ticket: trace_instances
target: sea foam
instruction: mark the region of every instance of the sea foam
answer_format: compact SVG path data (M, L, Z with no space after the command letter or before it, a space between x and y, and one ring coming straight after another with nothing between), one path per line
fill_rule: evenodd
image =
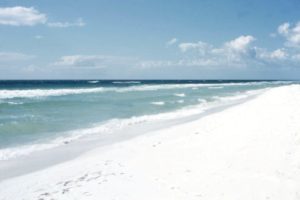
M99 92L103 92L104 89L102 88L79 88L77 89L35 89L15 90L0 90L0 99L4 99L21 98L35 98L40 97L55 96L59 96L75 94L94 93Z
M96 80L94 81L88 81L88 83L94 84L100 82Z
M138 81L114 81L111 83L116 84L139 84L142 82Z
M183 93L175 93L174 96L183 97L187 96Z
M156 102L151 102L151 104L156 105L164 105L166 103L162 101L158 101Z

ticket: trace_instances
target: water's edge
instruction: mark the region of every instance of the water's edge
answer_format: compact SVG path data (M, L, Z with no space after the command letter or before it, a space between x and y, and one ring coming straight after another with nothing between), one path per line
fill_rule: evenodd
M133 126L124 128L124 129L116 131L114 134L102 135L95 137L95 134L65 145L54 148L36 152L32 153L32 154L14 159L4 161L0 161L0 182L8 179L45 169L54 165L56 165L73 159L96 148L104 147L113 144L146 134L150 132L167 128L172 126L181 124L186 123L197 120L211 114L222 111L232 106L236 106L259 96L261 93L239 100L233 103L212 108L202 113L182 118L159 122L151 122Z

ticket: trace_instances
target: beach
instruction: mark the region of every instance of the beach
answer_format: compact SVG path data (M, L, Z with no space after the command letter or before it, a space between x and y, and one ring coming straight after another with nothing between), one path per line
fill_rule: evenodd
M277 200L300 200L300 85L294 84L269 89L255 97L244 102L207 115L198 119L148 132L125 140L98 147L84 153L75 158L29 173L0 181L0 200L39 200L64 199L143 200L205 199L252 200L272 199Z

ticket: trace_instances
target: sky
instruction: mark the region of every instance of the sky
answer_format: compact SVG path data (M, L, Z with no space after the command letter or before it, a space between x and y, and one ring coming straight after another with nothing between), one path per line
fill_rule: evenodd
M300 79L300 0L205 0L172 0L166 1L156 0L18 0L0 0L0 79L285 79Z

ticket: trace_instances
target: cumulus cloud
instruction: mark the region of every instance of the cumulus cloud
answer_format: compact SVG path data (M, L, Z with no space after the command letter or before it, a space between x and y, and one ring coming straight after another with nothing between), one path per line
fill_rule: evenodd
M286 40L286 41L285 45L289 47L295 47L299 48L300 46L300 22L296 23L293 27L289 22L288 24L287 22L280 25L277 30L279 34L285 38Z
M287 65L297 66L300 59L300 54L295 54L295 52L285 48L280 48L273 50L268 50L254 46L255 37L248 35L242 35L224 43L220 46L215 46L201 41L197 42L183 42L178 45L178 49L183 53L181 57L174 60L155 60L143 61L139 64L145 68L169 66L183 66L181 67L195 66L212 68L227 67L237 67L260 66L280 66L284 67ZM290 25L284 24L279 28L278 33L282 35L289 35L291 31L296 32L295 27L290 29Z
M169 60L157 59L159 60L149 60L131 59L120 57L97 55L80 55L64 56L52 65L58 66L81 67L87 67L102 68L110 66L133 66L136 68L140 67L141 69L145 68L168 67L190 67L213 68L241 68L257 66L279 67L294 66L299 66L300 55L297 49L291 48L291 45L271 50L255 46L256 37L250 35L242 35L225 42L218 46L213 45L202 41L194 42L184 42L178 43L177 38L173 38L167 42L167 45L178 48L181 53L176 55L176 58ZM289 23L284 23L278 27L277 34L286 37L289 42L295 45L298 44L297 35L299 31L300 23L299 23L292 27Z
M82 18L78 18L80 19L76 19L78 20L74 22L55 22L47 23L47 24L49 27L60 28L77 27L82 27L86 25Z
M249 57L254 56L253 48L251 48L252 42L256 40L253 36L247 35L245 36L243 35L224 43L221 47L215 47L212 45L201 41L193 43L194 42L185 42L178 45L179 50L184 53L192 52L194 53L191 59L186 58L177 62L177 65L196 66L219 66L217 65L224 66L243 66L245 65L244 61Z
M189 51L195 50L202 55L217 54L229 54L246 53L250 48L251 44L255 39L254 37L249 35L245 36L242 35L232 40L227 42L222 46L217 48L213 47L213 45L200 41L195 43L191 42L182 43L178 45L178 46L181 51L181 52L185 53Z
M32 7L27 7L15 6L17 7L12 7L0 8L0 24L2 25L21 26L33 26L38 24L42 24L46 23L47 19L47 18L46 14L40 13L39 11Z
M7 7L1 8L0 6L0 25L21 26L34 26L39 24L43 24L48 26L49 27L63 28L72 27L82 27L86 25L82 18L77 19L75 22L48 22L47 15L43 13L42 13L33 7L27 7L18 6L14 7Z
M285 59L287 58L287 54L284 49L278 49L276 50L272 52L271 51L270 58L275 59Z
M257 60L258 59L264 60L266 61L270 61L274 62L281 61L288 59L289 59L289 55L286 50L286 49L283 48L274 50L275 51L267 51L266 49L256 48L255 47L256 53Z
M245 53L249 48L250 44L256 39L254 37L250 35L245 35L247 36L242 35L235 39L225 43L225 46L231 50L238 51L236 52L241 52Z
M171 39L166 43L168 47L169 46L170 46L178 42L178 39L177 38L173 38Z
M285 23L281 24L278 28L278 33L282 35L287 36L289 32L290 24L288 23Z

